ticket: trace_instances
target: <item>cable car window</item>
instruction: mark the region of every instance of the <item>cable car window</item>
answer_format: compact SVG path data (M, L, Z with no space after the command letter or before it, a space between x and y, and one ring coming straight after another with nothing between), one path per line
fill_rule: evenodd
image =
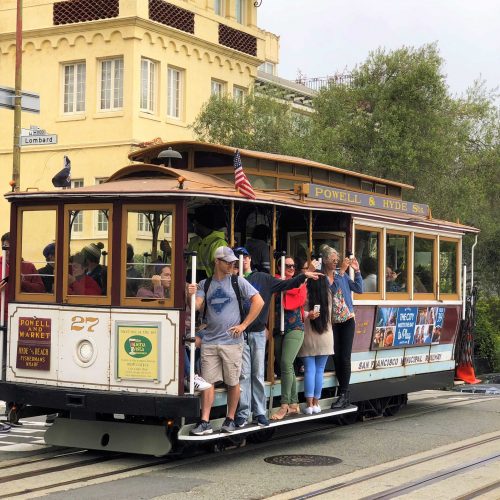
M458 247L458 241L447 241L441 239L439 247L439 289L441 294L458 294L457 281L457 269Z
M35 210L21 210L19 221L19 244L16 246L9 241L5 243L19 250L17 255L16 290L18 294L23 294L23 298L29 300L24 294L37 295L37 300L48 301L55 301L55 286L56 246L55 242L57 226L56 208L43 208ZM40 298L39 293L46 296Z
M360 265L360 269L363 279L363 289L364 293L377 293L381 292L380 281L380 253L381 231L373 229L356 229L355 236L355 255Z
M386 288L386 292L391 293L398 293L400 294L408 292L408 259L409 239L409 235L387 233L386 240L386 266L385 270Z
M150 303L155 306L159 300L162 304L168 302L173 303L173 285L174 271L173 267L174 227L174 216L173 209L168 210L156 210L149 208L127 207L124 217L126 241L126 251L125 272L121 274L125 277L122 295L127 299L136 299L143 305Z
M434 262L434 252L435 238L425 238L415 236L414 241L414 293L421 293L434 294L434 270L433 266Z
M110 270L112 253L110 248L111 244L110 237L112 230L111 206L88 207L86 204L66 208L65 232L67 239L67 246L65 254L65 273L64 294L71 302L90 303L110 303L111 274ZM97 225L97 222L106 220L106 224ZM79 220L83 231L76 225Z

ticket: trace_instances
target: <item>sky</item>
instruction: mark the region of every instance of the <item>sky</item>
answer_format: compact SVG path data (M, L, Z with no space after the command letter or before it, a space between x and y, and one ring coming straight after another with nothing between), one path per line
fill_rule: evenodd
M295 80L299 70L309 78L348 72L356 65L365 61L370 51L380 47L391 50L404 46L419 47L427 43L437 42L440 53L445 61L444 70L450 91L453 95L462 95L477 78L485 79L487 87L491 89L500 85L500 0L277 0L263 0L258 10L258 26L280 36L280 61L277 72L280 77Z

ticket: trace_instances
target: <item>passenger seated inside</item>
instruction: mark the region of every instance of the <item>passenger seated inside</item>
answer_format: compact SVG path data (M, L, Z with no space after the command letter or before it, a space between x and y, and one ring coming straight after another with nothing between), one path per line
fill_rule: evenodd
M389 292L398 292L402 290L401 286L396 282L397 279L400 274L393 271L393 270L390 266L386 266L386 291Z
M79 252L70 258L71 268L71 274L68 275L68 295L101 295L101 289L96 281L91 276L87 275L85 266L86 258L82 252Z
M151 277L151 285L148 287L140 287L137 293L137 297L146 298L170 298L171 276L171 266L169 265L160 264L154 267L156 274Z
M377 262L375 258L371 257L367 257L362 260L361 264L363 283L364 292L378 292Z
M38 274L39 274L44 284L45 290L48 293L53 293L54 279L55 253L55 243L48 243L43 250L43 255L46 261L46 265L38 270Z
M87 275L94 279L100 287L102 296L107 294L107 271L106 267L100 264L101 254L104 245L101 241L97 243L91 243L83 248L82 253L84 255L86 271Z
M134 264L134 250L133 246L127 242L126 272L126 297L136 297L139 289L140 280L143 278L140 273L136 268Z

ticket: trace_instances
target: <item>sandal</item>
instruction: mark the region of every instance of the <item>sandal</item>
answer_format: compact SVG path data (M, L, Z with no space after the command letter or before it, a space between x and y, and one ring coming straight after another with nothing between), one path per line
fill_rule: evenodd
M289 405L288 410L288 414L299 414L300 412L300 408L299 404L291 404L293 405Z
M276 421L281 420L285 417L286 417L289 412L289 407L287 406L281 406L280 409L271 416L271 420Z

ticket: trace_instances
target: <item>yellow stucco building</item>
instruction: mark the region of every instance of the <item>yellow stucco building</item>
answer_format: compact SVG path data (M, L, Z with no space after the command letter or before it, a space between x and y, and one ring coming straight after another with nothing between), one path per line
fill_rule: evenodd
M176 140L193 138L189 126L212 93L228 93L239 99L252 87L260 66L273 70L278 62L279 37L257 28L257 8L252 0L23 0L23 90L40 94L40 114L22 112L23 141L32 144L21 147L20 189L49 189L53 175L62 168L64 154L71 159L73 184L90 185L99 182L127 162L127 155L138 143L160 137L164 140ZM0 86L14 88L15 53L16 0L2 0L0 11ZM0 190L8 191L12 172L13 111L0 108ZM57 143L38 144L28 136L34 133L34 126L57 138ZM8 229L8 203L0 198L0 233ZM85 239L91 240L98 236L98 217L92 227L85 230Z

